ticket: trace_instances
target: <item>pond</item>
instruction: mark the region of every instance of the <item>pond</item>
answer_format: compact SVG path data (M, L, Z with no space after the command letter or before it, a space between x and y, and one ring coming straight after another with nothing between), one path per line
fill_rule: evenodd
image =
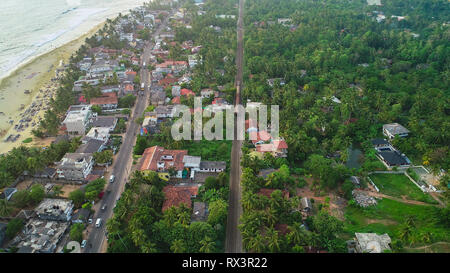
M348 147L348 159L345 165L349 168L355 168L357 169L361 167L359 160L362 155L362 151L357 148L354 148L352 145L349 149Z

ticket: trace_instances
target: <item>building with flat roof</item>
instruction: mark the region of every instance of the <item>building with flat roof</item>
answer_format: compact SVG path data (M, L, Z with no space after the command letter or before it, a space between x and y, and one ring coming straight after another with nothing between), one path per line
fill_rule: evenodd
M59 178L70 180L85 180L92 170L94 162L93 157L91 153L67 153L62 159L59 163L56 168L58 177Z
M356 245L355 249L357 253L382 253L387 250L391 250L390 246L391 240L388 234L379 235L375 233L355 233L355 237Z
M390 139L392 139L396 136L403 137L409 136L408 135L410 131L398 123L393 123L389 124L384 124L383 127L383 134Z
M64 199L54 199L46 198L35 208L35 212L39 219L53 221L70 221L72 214L73 208L74 206L72 201Z
M65 125L66 129L69 134L79 135L83 135L91 120L92 115L91 106L89 105L82 105L80 106L72 106L70 107L65 119L64 118L63 124Z
M37 219L31 219L25 226L22 232L19 233L9 244L10 247L18 247L18 253L54 253L64 234L69 227L69 222L52 221L48 221Z

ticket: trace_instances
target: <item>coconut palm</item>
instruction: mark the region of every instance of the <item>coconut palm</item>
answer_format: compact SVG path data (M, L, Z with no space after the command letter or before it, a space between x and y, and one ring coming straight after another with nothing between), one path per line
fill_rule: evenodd
M174 240L170 248L170 250L174 253L184 253L186 252L186 248L184 243L183 240L179 239L178 240Z
M200 242L201 246L199 250L202 253L212 253L216 250L216 246L215 242L209 237L207 236L202 240Z
M11 213L12 209L11 205L9 203L6 199L0 199L0 216L7 216Z
M278 233L273 227L266 229L266 233L265 237L268 243L269 250L273 253L276 252L280 251L280 242Z

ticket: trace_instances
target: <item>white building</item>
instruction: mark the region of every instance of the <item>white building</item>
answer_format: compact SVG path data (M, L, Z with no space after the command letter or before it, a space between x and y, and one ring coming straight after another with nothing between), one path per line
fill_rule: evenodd
M79 106L70 106L69 110L63 123L65 125L66 129L69 134L81 135L85 133L86 128L89 124L91 120L92 115L91 106L89 105L81 105Z
M92 154L80 153L67 153L56 167L57 171L58 178L70 180L84 180L89 175L92 170L94 162L93 163L93 158Z
M108 141L110 134L110 128L104 127L94 127L90 129L90 130L82 140L83 143L87 143L89 140L90 139L94 139L102 141L105 143Z

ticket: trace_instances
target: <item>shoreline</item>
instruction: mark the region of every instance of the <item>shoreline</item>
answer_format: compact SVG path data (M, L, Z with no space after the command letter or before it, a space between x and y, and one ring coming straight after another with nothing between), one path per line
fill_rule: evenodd
M29 147L41 144L43 140L34 137L31 133L33 127L31 126L22 131L18 132L14 129L14 125L21 119L24 110L31 106L35 102L39 99L46 97L48 98L53 96L57 88L58 84L50 80L55 76L55 71L59 66L60 61L67 63L71 55L79 49L85 43L85 39L93 35L106 24L106 20L95 25L88 31L82 34L78 37L64 44L34 58L20 66L0 81L0 104L3 114L0 115L0 154L9 152L13 148L23 145ZM33 115L33 122L38 123L41 119L46 111L45 107L49 107L48 103L41 102L43 107ZM14 142L3 142L10 134L15 135L20 134L20 137ZM21 142L30 137L34 138L32 142L26 144ZM30 94L23 94L24 90L29 90ZM10 119L14 121L12 124L9 123Z

